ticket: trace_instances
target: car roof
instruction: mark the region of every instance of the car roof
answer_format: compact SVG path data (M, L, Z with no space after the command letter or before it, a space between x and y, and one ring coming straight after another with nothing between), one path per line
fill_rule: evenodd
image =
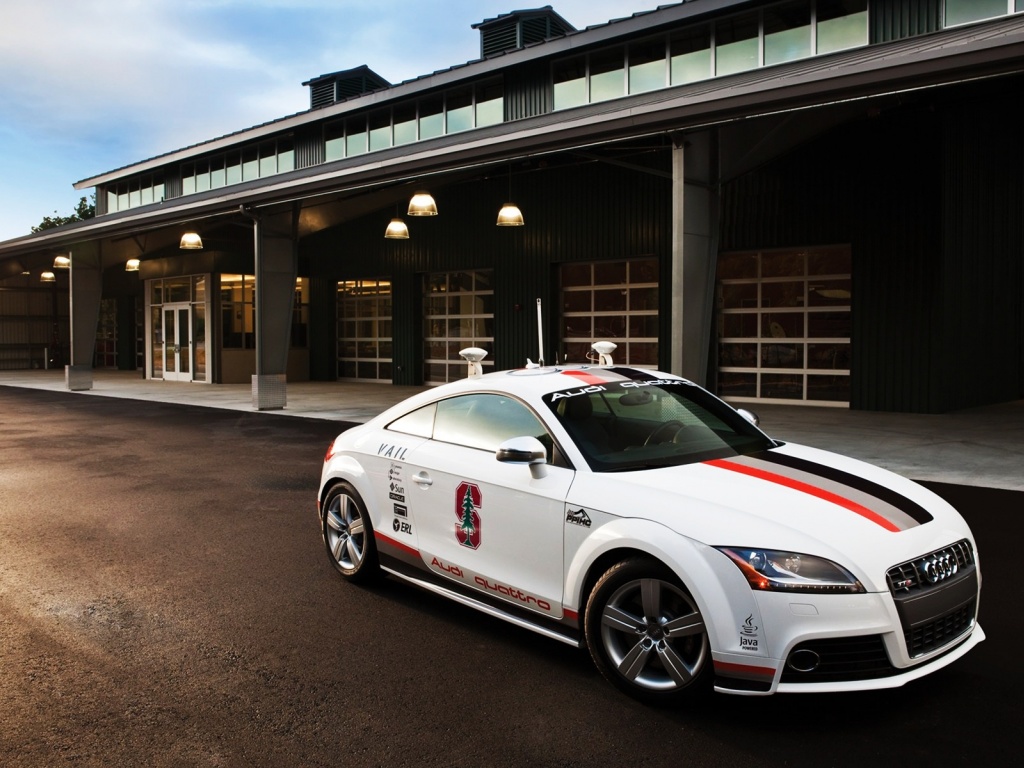
M507 393L535 404L546 394L568 390L632 381L656 381L660 380L687 381L678 376L655 370L616 365L606 366L567 365L530 367L497 371L453 381L417 394L381 414L380 419L389 421L408 411L434 401L461 394L480 392Z

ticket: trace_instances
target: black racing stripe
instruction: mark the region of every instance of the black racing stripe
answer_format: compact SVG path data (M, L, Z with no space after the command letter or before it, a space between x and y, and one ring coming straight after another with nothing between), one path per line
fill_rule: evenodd
M617 374L628 380L641 381L655 381L659 378L641 369L612 367L606 370Z
M879 499L902 511L919 524L930 522L934 518L928 511L912 500L890 489L866 479L822 464L771 451L762 451L749 456L812 474L842 484Z

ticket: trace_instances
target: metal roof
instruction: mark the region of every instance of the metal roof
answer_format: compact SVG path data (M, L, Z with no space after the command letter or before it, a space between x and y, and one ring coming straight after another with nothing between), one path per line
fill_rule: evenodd
M258 206L383 184L391 184L520 157L561 151L613 141L958 82L977 78L1024 72L1024 15L1013 16L884 44L876 45L574 108L376 152L104 216L0 244L0 257L136 231L143 228L235 212L241 203Z

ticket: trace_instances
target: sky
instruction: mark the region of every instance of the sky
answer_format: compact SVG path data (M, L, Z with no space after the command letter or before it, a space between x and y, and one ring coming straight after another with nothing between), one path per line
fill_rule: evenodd
M73 183L170 151L309 109L309 90L302 83L317 76L365 64L393 84L479 58L479 32L470 25L512 10L548 5L578 29L653 9L669 0L311 0L2 0L0 7L0 242L25 235L46 216L71 214L80 198L93 190L74 190Z

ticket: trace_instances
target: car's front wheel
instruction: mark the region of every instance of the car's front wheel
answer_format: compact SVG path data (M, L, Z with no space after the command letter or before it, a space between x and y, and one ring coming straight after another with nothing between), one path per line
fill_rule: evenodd
M338 483L331 488L324 501L323 536L328 555L335 568L346 578L355 582L365 582L380 574L372 526L364 503L356 490L347 483Z
M607 679L629 695L649 703L674 704L706 692L710 689L711 661L707 630L697 604L672 573L663 565L647 558L632 558L618 563L603 574L591 592L587 603L584 621L586 639L596 666Z

